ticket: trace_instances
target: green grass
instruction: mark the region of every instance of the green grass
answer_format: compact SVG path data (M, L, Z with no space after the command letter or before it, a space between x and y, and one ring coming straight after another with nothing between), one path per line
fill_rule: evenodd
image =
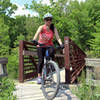
M13 91L15 90L15 86L13 81L7 77L3 77L5 78L1 77L0 80L0 100L16 100L16 96L13 95Z
M74 94L81 100L100 100L100 85L94 85L93 81L91 80L90 80L87 82L85 78L84 73L82 73L82 74L78 80L79 80L79 83L76 88L74 88L71 90L73 94Z

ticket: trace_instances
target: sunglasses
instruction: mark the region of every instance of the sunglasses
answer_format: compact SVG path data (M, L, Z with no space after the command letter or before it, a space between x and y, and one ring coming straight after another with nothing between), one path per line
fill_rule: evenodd
M46 18L48 19L44 19L47 21L52 21L52 18Z

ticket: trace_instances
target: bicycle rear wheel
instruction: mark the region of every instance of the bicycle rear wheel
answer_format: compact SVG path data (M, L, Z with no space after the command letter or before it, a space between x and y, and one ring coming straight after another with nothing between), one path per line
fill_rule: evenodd
M44 64L44 66L42 76L42 91L44 95L47 100L52 100L56 95L58 91L60 82L60 71L57 64L53 61L50 60L49 62Z

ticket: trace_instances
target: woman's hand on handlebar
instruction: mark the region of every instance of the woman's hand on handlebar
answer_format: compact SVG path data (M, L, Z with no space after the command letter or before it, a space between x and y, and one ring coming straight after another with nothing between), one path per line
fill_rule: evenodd
M64 48L64 44L60 45L61 49L63 49L63 55L65 53Z
M44 44L42 44L35 40L30 41L35 44L33 45L35 45L38 46L36 45L43 46L47 46Z
M35 44L33 45L38 45L38 41L34 40L30 41Z
M47 46L44 44L37 43L39 42L35 40L30 41L35 44L34 45L38 46L36 45L43 46ZM55 48L59 49L63 49L63 55L65 53L64 50L64 44L61 45Z

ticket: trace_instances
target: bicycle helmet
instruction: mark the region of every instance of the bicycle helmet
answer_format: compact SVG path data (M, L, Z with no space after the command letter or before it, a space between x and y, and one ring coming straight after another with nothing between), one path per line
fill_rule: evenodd
M46 13L43 18L44 19L49 18L47 17L52 18L53 16L53 15L49 13Z

